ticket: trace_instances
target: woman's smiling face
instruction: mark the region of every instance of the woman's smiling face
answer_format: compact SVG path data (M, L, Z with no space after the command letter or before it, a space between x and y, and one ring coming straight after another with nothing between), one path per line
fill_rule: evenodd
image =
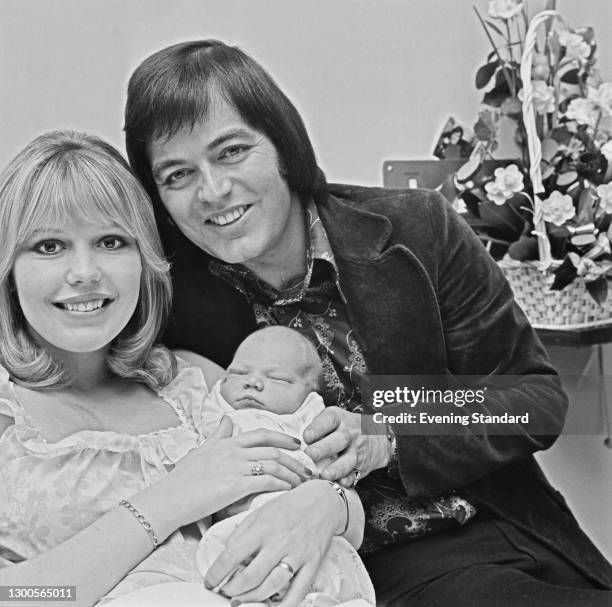
M140 253L136 243L123 229L112 223L104 223L81 219L70 219L59 226L39 229L25 242L16 255L12 274L20 306L30 331L36 341L47 348L76 353L95 352L105 349L128 323L138 303L142 267Z
M157 139L150 144L149 153L153 175L161 199L172 219L183 234L204 251L228 263L241 263L254 269L261 264L282 264L286 256L294 254L293 245L303 227L303 210L299 198L290 191L280 171L278 155L273 144L265 135L249 126L231 105L218 98L213 104L206 120L197 122L192 129L186 128L169 138Z

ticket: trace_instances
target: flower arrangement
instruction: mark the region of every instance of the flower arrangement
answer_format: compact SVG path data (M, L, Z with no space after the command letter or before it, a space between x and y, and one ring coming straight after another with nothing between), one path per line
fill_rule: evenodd
M556 12L539 15L547 18L537 22L544 27L531 28L525 5L520 0L490 0L486 18L474 9L492 46L487 62L476 73L476 87L484 90L483 104L474 129L475 145L461 196L472 218L475 229L495 242L494 253L510 264L531 262L554 273L551 289L560 290L576 280L583 280L590 295L599 303L605 301L608 288L607 276L612 270L612 82L603 82L596 64L596 42L592 28L571 29ZM487 174L481 161L493 158L501 143L506 151L513 150L516 160ZM524 113L527 101L531 118ZM542 242L547 252L542 260ZM537 138L537 149L529 145Z

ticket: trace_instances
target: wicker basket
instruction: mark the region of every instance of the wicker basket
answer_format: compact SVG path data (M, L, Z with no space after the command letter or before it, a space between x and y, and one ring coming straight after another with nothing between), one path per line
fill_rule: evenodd
M531 22L526 35L523 55L521 59L521 77L523 84L522 114L526 132L529 157L529 172L533 188L534 216L534 231L538 240L539 264L531 262L506 264L502 261L500 265L513 290L517 301L535 328L573 329L590 327L612 323L612 295L601 306L595 302L586 289L584 280L578 278L560 291L551 291L550 287L554 281L553 268L561 262L552 259L550 243L547 236L540 195L544 190L542 181L541 164L542 157L541 144L537 134L531 75L533 56L538 28L552 18L562 16L557 11L547 10L537 14Z
M560 291L553 291L549 289L555 277L551 272L542 272L536 267L525 263L516 267L500 266L512 288L517 302L535 328L568 330L598 326L612 323L612 297L608 297L602 306L598 305L588 292L582 279L578 279Z

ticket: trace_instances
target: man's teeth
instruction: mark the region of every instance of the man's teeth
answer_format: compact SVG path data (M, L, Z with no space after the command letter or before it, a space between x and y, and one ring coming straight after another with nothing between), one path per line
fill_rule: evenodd
M211 217L209 219L210 222L217 225L225 225L234 221L241 217L245 212L247 208L245 205L240 207L236 208L223 215Z
M88 312L96 310L102 307L104 303L103 299L85 302L73 303L66 303L62 305L66 310L72 312Z

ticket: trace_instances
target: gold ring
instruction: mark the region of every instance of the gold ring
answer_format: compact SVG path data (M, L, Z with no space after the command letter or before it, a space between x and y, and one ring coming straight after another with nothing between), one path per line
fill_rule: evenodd
M259 475L263 475L264 473L264 466L262 462L258 461L257 462L253 462L251 466L251 474L256 476Z
M281 567L285 569L289 572L291 578L293 578L295 574L295 572L292 566L285 561L280 561L277 566Z
M361 474L360 469L356 468L355 468L353 472L354 472L354 478L351 488L355 488L361 477Z

